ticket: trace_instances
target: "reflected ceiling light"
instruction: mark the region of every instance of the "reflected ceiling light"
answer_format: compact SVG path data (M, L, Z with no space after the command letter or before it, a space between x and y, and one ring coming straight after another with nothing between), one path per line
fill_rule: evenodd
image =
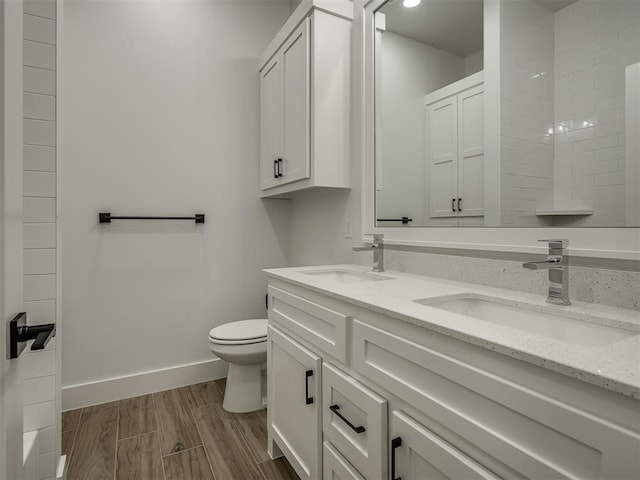
M412 8L420 4L421 2L421 0L404 0L403 2L403 6L407 8Z

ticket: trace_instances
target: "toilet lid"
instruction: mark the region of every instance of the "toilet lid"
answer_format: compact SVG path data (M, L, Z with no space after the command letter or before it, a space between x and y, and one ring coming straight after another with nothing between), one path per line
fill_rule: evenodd
M240 342L255 343L266 338L267 334L267 329L268 319L251 319L249 320L244 320L231 322L215 327L209 331L209 338L216 341L235 342Z

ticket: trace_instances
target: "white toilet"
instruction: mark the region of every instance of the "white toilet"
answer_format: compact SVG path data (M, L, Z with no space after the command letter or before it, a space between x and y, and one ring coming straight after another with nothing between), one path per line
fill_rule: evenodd
M267 319L251 319L226 323L209 330L209 347L212 352L221 359L229 363L223 407L226 411L239 413L259 410L264 408L262 396L262 374L263 366L267 360Z

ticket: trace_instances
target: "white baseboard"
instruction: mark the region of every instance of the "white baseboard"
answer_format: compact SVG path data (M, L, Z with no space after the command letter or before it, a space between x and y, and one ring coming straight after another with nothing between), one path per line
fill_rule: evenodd
M165 390L226 377L227 373L227 363L217 358L205 361L106 379L98 381L62 387L62 410L65 411Z

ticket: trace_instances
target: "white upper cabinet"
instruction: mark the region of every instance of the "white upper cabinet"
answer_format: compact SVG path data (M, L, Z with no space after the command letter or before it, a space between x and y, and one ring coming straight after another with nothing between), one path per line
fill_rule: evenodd
M261 127L260 132L260 176L262 189L278 185L277 160L280 153L281 133L281 114L280 87L281 67L279 58L274 58L260 73L260 94L261 100L260 123Z
M484 213L484 107L482 73L477 73L426 96L427 133L427 156L429 172L429 198L430 224L441 226L466 225L482 224Z
M351 20L353 15L353 4L346 0L324 2L321 10L317 10L318 0L301 3L261 57L260 82L261 113L260 118L260 182L263 197L283 194L299 190L316 187L349 188L349 144L350 126L349 113Z
M281 185L310 177L310 164L309 159L310 135L309 126L310 120L309 109L310 85L309 18L305 18L302 23L285 43L281 49L282 69L282 162L280 170Z

